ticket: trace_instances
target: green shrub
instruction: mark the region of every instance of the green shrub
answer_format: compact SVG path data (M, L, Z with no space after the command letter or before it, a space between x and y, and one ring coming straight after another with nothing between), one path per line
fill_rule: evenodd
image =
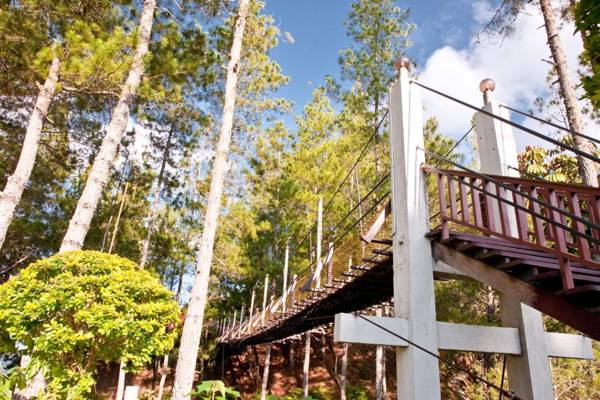
M225 386L224 382L217 380L211 380L207 381L204 381L199 384L191 394L194 399L207 400L219 400L236 399L240 397L240 393L231 388Z
M277 399L286 400L330 400L331 396L323 390L319 388L309 389L308 397L303 397L303 392L302 388L297 387L290 390L287 395L283 397L269 396L268 399L271 400L279 400Z
M32 357L27 371L30 376L41 369L48 382L47 393L53 397L66 398L86 398L90 396L98 362L125 361L130 369L138 368L151 360L152 356L162 354L172 349L177 333L166 328L170 324L175 325L179 318L179 309L170 292L149 272L140 269L132 262L118 256L92 251L74 251L61 254L33 263L0 287L0 352L19 351Z
M346 390L346 396L348 400L369 400L368 394L366 388L362 385L358 385L352 386L348 386Z

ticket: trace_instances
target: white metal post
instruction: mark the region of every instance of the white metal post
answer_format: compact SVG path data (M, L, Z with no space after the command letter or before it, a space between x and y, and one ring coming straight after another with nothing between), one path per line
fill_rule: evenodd
M517 393L523 400L537 400L550 399L554 398L552 379L546 346L546 337L541 312L501 294L500 304L503 326L519 328L521 340L522 356L507 355L507 371L511 389ZM478 111L474 118L476 129L481 173L509 176L519 176L516 144L511 126ZM484 110L506 119L510 118L508 111L498 101L492 100L491 93L496 86L491 79L486 79L480 83L480 88L484 95ZM509 234L516 236L516 217L509 207L510 216L509 220L510 230ZM496 227L500 226L499 214L495 210Z
M408 319L408 338L436 354L438 349L433 272L434 261L431 254L431 246L426 237L429 227L425 174L420 170L425 161L421 96L418 86L410 84L407 58L399 61L399 79L390 89L390 107L392 179L393 253L395 316ZM415 347L396 348L397 384L397 398L404 400L440 400L439 368L438 360Z
M289 245L286 245L285 254L284 264L283 275L283 292L282 290L283 302L282 309L284 314L286 312L287 294L287 282L288 274L289 252Z
M262 312L261 318L261 322L264 326L265 323L266 307L268 291L268 287L269 275L267 274L265 278L263 295Z
M248 330L252 329L254 314L255 292L255 290L257 288L253 288L252 290L250 306L249 313L249 319Z
M315 287L320 289L320 280L321 282L320 273L322 270L321 252L322 252L321 244L322 240L322 230L323 208L323 201L320 197L318 204L317 224L316 255L317 264L316 267L317 274L316 279L316 283Z

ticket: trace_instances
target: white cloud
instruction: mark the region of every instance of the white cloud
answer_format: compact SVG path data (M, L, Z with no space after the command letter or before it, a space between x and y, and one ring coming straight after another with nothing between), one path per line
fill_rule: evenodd
M484 43L461 49L445 46L434 51L418 73L420 82L478 106L482 105L482 95L478 88L480 80L491 77L496 83L495 98L509 105L526 110L530 108L537 97L544 97L548 94L546 78L550 65L541 59L550 59L550 51L546 44L547 40L542 18L537 6L529 5L515 23L515 32L501 43ZM456 137L460 136L469 128L473 111L423 90L423 101L426 108L426 116L435 116L439 118L441 131ZM565 23L561 32L561 38L573 76L576 80L575 70L579 67L578 56L582 49L581 38L574 34L573 24ZM474 33L481 27L481 21L487 21L490 9L487 2L481 1L473 4L473 17L477 22L478 29ZM526 143L535 142L531 136L515 132L519 148Z

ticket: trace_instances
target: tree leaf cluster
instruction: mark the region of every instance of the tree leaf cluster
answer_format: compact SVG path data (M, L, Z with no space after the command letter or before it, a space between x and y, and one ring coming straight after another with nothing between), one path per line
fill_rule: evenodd
M27 368L35 374L40 368L49 381L47 393L65 397L84 396L90 393L98 362L124 361L135 369L147 363L155 356L163 354L174 346L177 333L173 328L179 322L179 308L172 298L172 293L161 285L157 278L148 272L139 269L133 262L121 257L93 251L68 252L35 262L0 287L0 348L5 352L19 351L29 355L32 361Z

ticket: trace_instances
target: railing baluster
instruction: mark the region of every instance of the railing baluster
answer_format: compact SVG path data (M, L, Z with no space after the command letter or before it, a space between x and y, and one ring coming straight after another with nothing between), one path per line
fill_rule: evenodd
M510 228L509 213L506 203L498 199L499 207L501 233L508 236L513 236ZM497 192L496 193L498 197L502 199L506 199L507 197L505 188L496 185Z
M480 227L484 227L481 208L481 199L480 190L476 189L477 185L477 178L468 178L471 185L471 194L473 207L474 219L475 226Z
M519 238L526 241L529 241L528 220L526 212L519 208L515 208L517 219L516 217L518 236ZM521 185L515 185L513 193L513 200L517 205L521 207L525 207L525 203L524 198L520 193Z
M544 223L544 231L546 240L555 241L554 231L548 223ZM542 202L545 204L550 204L550 200L548 194L548 190L542 188L539 192L542 197ZM541 206L541 211L542 215L546 216L547 218L552 219L552 215L549 208L545 206Z
M560 213L561 219L561 223L568 226L569 224L566 216L568 211L566 207L567 198L565 194L560 193L557 195L558 207L564 212ZM564 231L567 247L576 247L576 235L571 232Z
M495 193L495 184L487 180L484 180L483 185L484 190L485 206L485 212L487 219L487 226L490 231L496 232L495 209L496 199L488 194L491 193Z
M552 228L556 241L555 245L557 250L557 254L560 266L562 283L565 290L574 288L574 283L572 273L570 260L562 255L568 253L564 229L558 226L554 223L552 223ZM548 190L548 197L551 205L558 208L558 202L557 195L555 190ZM553 221L562 223L562 214L555 210L551 210L552 219Z
M467 198L468 200L468 189L465 185L464 180L468 178L463 177L459 177L458 183L461 206L462 220L468 224L470 223L470 215L468 203Z
M590 217L593 223L600 225L600 195L598 196L591 196L589 204L590 213ZM596 242L593 245L595 255L598 256L600 255L600 244ZM593 229L591 236L596 239L600 240L600 230Z
M578 248L580 256L587 260L591 260L591 255L588 240L579 235L573 235ZM576 216L581 218L582 216L580 205L580 201L577 193L570 192L567 194L569 203L572 213ZM584 224L580 221L573 220L577 232L584 234L586 230Z
M451 217L456 220L458 218L456 202L456 188L454 178L453 180L451 176L448 176L449 199L450 210L451 212Z
M440 209L440 215L442 235L442 239L449 239L449 230L446 209L447 211L446 196L445 179L445 175L441 174L437 174L438 188L439 205Z

